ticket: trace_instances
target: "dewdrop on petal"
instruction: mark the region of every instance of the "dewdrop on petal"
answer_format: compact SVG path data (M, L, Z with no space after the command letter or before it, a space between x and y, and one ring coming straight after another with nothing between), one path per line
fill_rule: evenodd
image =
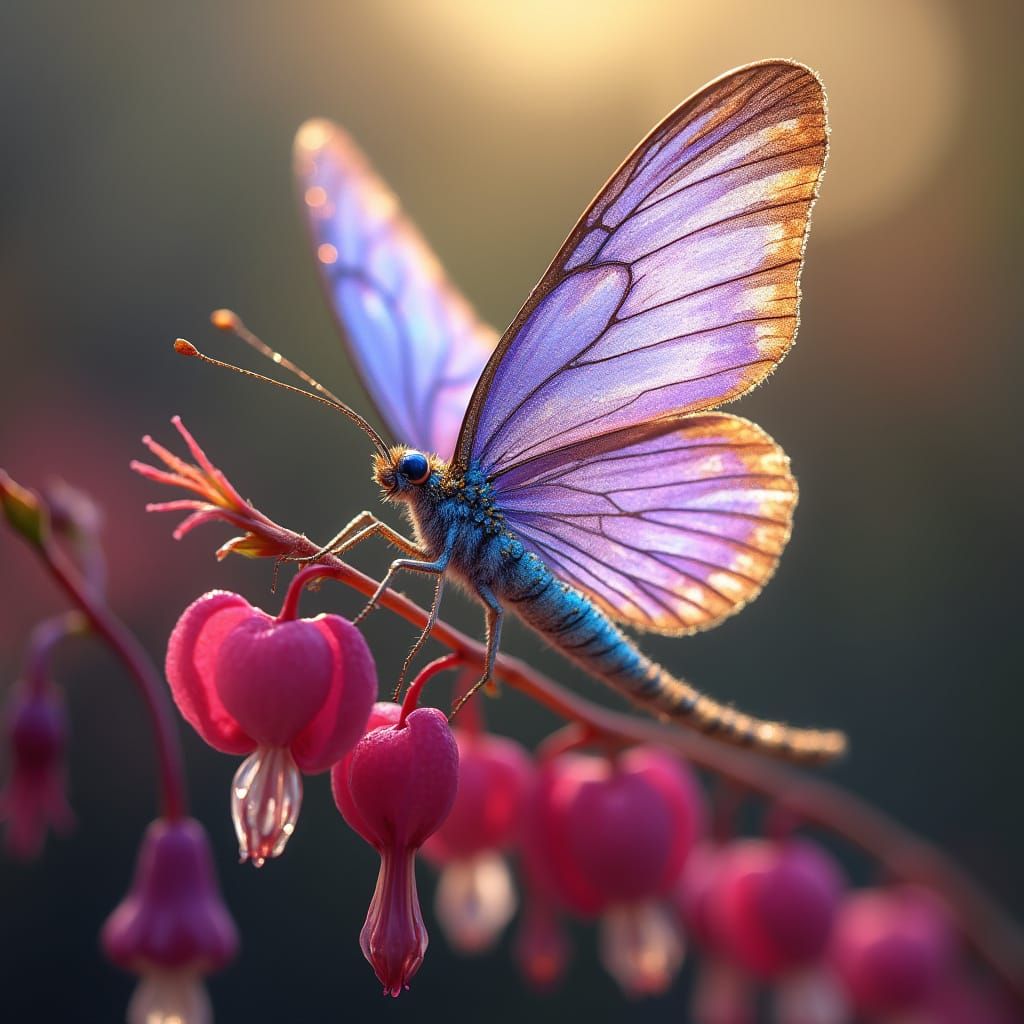
M261 867L269 859L280 856L296 827L302 802L303 790L302 776L289 750L282 747L260 747L241 764L232 781L231 800L231 816L238 841L241 861L250 860L255 867Z

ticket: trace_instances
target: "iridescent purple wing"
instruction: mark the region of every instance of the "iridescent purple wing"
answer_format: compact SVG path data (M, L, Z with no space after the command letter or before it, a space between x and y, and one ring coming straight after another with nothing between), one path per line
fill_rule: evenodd
M511 527L560 579L591 596L611 617L643 629L676 635L716 624L754 598L773 573L790 532L798 492L785 454L759 427L748 421L722 412L667 418L597 437L523 463L500 477L500 504Z
M485 468L510 528L565 581L591 596L611 616L641 628L676 634L713 625L754 597L771 575L788 534L797 491L783 452L754 425L727 415L693 415L741 396L773 370L793 342L798 322L799 276L809 219L827 154L825 95L815 74L800 65L776 60L739 69L708 85L660 124L619 169L584 214L489 361L473 396L457 449L459 460Z
M797 328L799 274L810 214L826 155L827 131L824 92L814 73L797 64L773 60L739 69L707 86L670 115L637 148L590 205L491 357L474 393L458 445L460 460L478 462L496 476L530 458L662 416L705 410L740 396L770 373L791 345Z
M309 224L321 277L351 356L366 387L396 440L449 459L454 452L457 435L478 378L497 341L497 332L479 321L471 307L455 290L423 238L402 213L397 200L343 130L325 119L303 124L295 139L294 164L302 205Z

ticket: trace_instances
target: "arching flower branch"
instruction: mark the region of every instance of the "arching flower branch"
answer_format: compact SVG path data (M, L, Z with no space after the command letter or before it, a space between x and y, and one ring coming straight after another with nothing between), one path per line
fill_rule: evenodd
M767 798L777 813L828 830L869 854L890 877L926 886L942 894L967 941L1023 1002L1024 980L1019 969L1024 960L1024 935L985 892L945 854L886 815L835 784L753 754L680 729L597 705L560 686L517 658L501 654L495 668L495 677L565 719L575 727L572 744L592 743L608 747L649 744L675 750L689 760L747 792ZM196 462L186 463L148 437L143 441L166 469L135 461L132 468L150 480L191 491L196 497L148 505L151 511L183 511L189 514L174 532L179 538L199 524L223 520L243 532L217 549L218 559L234 552L249 557L302 558L318 554L318 545L305 536L281 526L248 503L211 462L177 416L172 420ZM299 572L290 587L285 606L293 614L303 587L312 580L329 577L368 597L375 593L380 582L332 556L324 556L319 563ZM439 619L433 627L432 638L455 654L460 664L483 665L484 646ZM428 612L396 591L386 591L380 604L420 629L428 622Z

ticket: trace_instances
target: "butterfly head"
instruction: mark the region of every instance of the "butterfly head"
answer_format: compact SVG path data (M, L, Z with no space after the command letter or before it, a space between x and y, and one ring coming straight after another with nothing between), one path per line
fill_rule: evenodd
M427 484L434 472L443 468L441 460L417 450L399 446L391 448L386 455L375 455L373 475L375 482L383 489L385 500L410 500L418 489Z

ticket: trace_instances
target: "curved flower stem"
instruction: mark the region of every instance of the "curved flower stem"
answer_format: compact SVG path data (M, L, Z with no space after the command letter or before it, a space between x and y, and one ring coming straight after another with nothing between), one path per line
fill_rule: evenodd
M333 564L316 563L305 567L298 571L289 583L278 619L280 621L288 621L297 618L299 601L304 590L310 583L324 579L333 579L344 580L348 574L341 571ZM311 548L316 548L311 542L307 542ZM343 564L339 561L335 560L339 566Z
M78 611L71 611L42 620L34 627L29 641L24 673L25 682L33 693L43 693L49 685L50 675L49 669L55 648L67 637L86 634L89 630L88 620Z
M49 506L39 495L20 486L0 470L0 506L8 522L30 545L78 610L48 621L34 635L27 668L30 677L39 678L55 644L68 632L84 632L86 626L103 640L124 664L142 696L155 736L162 815L171 821L185 815L187 806L181 750L163 680L137 639L109 608L99 590L89 582L53 539Z
M402 706L400 717L397 724L397 728L404 728L406 717L417 707L421 691L427 682L436 675L448 669L459 666L463 661L462 655L458 652L454 652L437 659L428 664L420 671L407 690Z
M87 619L92 629L110 648L122 662L135 682L144 702L155 738L163 818L173 820L183 817L187 811L182 753L163 681L139 641L105 604L85 583L63 553L50 542L44 541L39 551L52 575Z

